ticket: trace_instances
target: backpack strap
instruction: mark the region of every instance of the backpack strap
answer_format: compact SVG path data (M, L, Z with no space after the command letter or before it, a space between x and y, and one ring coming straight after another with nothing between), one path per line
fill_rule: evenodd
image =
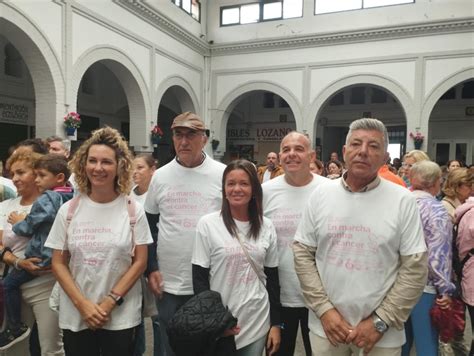
M127 211L129 216L131 233L132 239L132 256L134 256L135 246L136 246L135 241L135 227L137 218L136 217L136 203L134 199L130 196L127 196Z
M67 231L77 208L79 204L80 199L80 195L75 195L70 201L68 208L66 219L65 239L62 252L64 251L67 243L67 240L68 236Z

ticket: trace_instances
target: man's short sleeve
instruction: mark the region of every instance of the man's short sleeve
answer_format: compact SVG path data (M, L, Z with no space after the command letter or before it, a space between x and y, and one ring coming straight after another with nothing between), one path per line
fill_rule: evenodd
M315 204L316 198L320 187L317 187L310 196L308 201L303 211L302 217L298 226L297 230L295 234L294 240L299 242L305 245L313 247L317 247L317 236L316 232L315 211L316 213Z
M155 171L149 186L146 199L144 203L144 208L147 213L152 214L159 214L159 207L157 202L158 200L158 191L159 189L157 176L157 172Z

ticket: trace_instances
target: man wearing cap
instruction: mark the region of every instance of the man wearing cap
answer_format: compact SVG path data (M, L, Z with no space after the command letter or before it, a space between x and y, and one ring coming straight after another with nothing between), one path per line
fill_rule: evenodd
M203 150L208 140L204 123L195 113L186 112L177 116L172 123L173 142L176 153L176 158L156 171L153 176L145 203L145 208L153 235L157 237L157 247L149 249L148 267L146 272L151 290L161 298L158 302L160 329L160 341L163 345L156 345L157 340L155 339L155 355L173 355L166 333L166 327L176 310L193 296L191 255L196 224L203 215L221 209L221 182L225 165L207 156ZM159 346L161 353L156 351Z

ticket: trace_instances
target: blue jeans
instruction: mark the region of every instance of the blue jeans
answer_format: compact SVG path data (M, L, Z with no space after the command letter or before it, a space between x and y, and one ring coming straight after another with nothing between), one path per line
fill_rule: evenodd
M429 312L434 303L437 295L428 293L423 293L421 298L412 311L408 320L405 324L405 330L407 342L402 348L402 356L408 356L414 340L415 341L416 353L417 355L430 356L438 356L438 333L432 324Z
M262 355L264 350L267 337L267 335L265 335L265 336L242 348L237 350L237 356L258 356Z
M164 292L162 297L157 303L158 312L157 323L153 322L154 336L154 356L175 356L169 344L166 328L169 322L177 310L189 300L194 295L175 295Z
M4 294L5 304L5 310L7 314L7 327L13 330L19 329L21 325L21 305L22 299L20 287L23 284L37 277L23 270L12 269L3 281Z

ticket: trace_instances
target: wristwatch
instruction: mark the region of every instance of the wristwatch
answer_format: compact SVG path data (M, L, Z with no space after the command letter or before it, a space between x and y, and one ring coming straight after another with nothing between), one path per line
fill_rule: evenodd
M380 333L382 334L386 332L388 329L389 328L387 324L375 313L372 316L373 321L375 330Z
M113 292L109 292L108 296L112 298L115 302L117 306L120 306L123 302L124 301L123 297Z

